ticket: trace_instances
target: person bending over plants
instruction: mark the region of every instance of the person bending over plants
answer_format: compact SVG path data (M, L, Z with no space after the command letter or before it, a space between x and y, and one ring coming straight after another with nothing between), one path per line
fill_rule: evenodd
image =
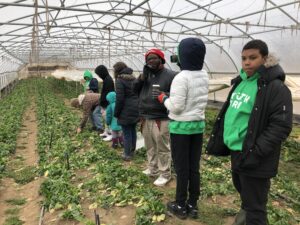
M100 133L103 132L103 127L101 121L101 116L99 102L100 94L96 93L91 93L87 92L87 93L79 95L78 98L75 98L71 99L71 106L77 108L82 108L83 112L82 118L78 127L76 131L78 133L80 133L84 127L85 127L89 117L91 121L93 126L92 129L95 130Z

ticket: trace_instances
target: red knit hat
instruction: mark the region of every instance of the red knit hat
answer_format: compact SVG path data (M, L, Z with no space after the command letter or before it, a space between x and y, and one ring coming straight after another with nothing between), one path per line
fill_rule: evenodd
M152 54L156 54L158 56L162 59L162 64L165 64L165 61L164 54L161 50L157 49L151 49L147 51L145 55L145 60L147 60L148 55Z

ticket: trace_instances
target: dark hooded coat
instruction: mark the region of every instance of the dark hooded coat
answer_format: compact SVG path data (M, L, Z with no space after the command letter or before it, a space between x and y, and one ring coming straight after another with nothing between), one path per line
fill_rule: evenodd
M293 110L291 92L284 83L285 77L285 73L272 56L269 56L265 65L261 66L257 72L261 75L257 82L258 89L255 103L249 119L247 132L243 144L242 151L230 151L223 141L224 119L226 111L230 103L231 94L241 81L240 75L231 81L233 86L217 118L207 148L207 153L214 155L226 155L231 154L231 165L234 172L248 176L266 178L273 177L277 175L281 146L282 142L287 138L292 129L292 122Z
M100 100L100 105L102 108L106 108L109 103L108 102L106 99L106 95L110 92L115 91L114 82L107 69L104 65L99 65L95 70L95 72L103 81L101 93Z
M133 70L132 69L127 67L128 68L123 69L120 73L116 79L116 103L114 115L118 120L119 125L128 125L135 124L139 121L138 100L138 95L134 92L133 91L132 86L135 79L135 78L132 74Z

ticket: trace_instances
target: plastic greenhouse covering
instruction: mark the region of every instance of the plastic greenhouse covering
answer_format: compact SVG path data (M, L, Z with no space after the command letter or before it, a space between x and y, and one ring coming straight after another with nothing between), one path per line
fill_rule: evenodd
M124 0L115 1L75 0L2 0L0 3L0 77L9 72L18 71L26 65L48 63L66 63L77 69L94 69L98 64L103 64L111 69L113 64L118 61L123 61L136 71L141 71L144 63L144 55L147 50L155 47L163 50L167 60L166 66L175 70L179 69L176 64L172 64L169 59L170 55L175 54L179 41L187 37L197 37L202 39L208 47L205 62L205 68L213 78L236 74L239 70L241 63L240 55L243 45L251 39L262 39L268 44L270 51L275 53L280 59L280 63L288 75L300 75L299 56L300 42L299 19L300 1L284 0L254 0L248 1L226 0Z

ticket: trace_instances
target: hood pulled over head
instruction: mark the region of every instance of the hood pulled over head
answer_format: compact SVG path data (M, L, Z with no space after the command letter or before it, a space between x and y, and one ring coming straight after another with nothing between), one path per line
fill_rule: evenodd
M116 92L109 92L106 96L106 100L111 104L115 102L116 100Z
M103 81L108 75L109 77L109 73L107 69L104 65L100 65L96 67L95 72Z
M192 71L197 70L202 70L204 62L204 60L206 52L206 48L204 42L198 38L186 38L181 41L178 47L178 57L181 70L188 70Z
M84 75L84 79L87 80L91 80L93 77L92 73L88 70L85 70Z

